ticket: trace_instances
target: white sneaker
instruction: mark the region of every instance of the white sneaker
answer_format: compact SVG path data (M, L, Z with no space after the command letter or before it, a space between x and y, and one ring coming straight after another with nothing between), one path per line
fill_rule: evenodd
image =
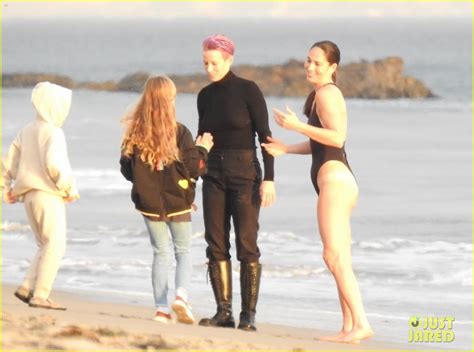
M152 320L163 323L168 324L173 322L172 319L171 315L160 311L156 311L155 315Z
M189 304L181 298L182 297L177 296L171 307L177 316L177 321L181 323L188 324L192 324L196 321L191 311L191 308Z

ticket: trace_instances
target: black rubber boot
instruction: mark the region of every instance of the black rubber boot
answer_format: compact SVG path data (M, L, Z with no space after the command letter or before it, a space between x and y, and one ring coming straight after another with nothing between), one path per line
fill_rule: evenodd
M231 261L215 261L208 264L211 283L217 305L217 313L211 318L205 318L200 320L199 325L206 326L222 327L235 328L235 322L232 313L232 280Z
M248 331L256 331L255 321L256 307L258 299L260 282L262 269L262 265L257 262L252 263L241 263L240 277L242 302L241 306L240 321L238 327L240 329Z

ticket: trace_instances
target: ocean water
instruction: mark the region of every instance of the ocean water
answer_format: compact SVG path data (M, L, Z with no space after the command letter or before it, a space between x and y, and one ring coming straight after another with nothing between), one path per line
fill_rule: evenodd
M349 130L346 146L350 163L360 186L360 197L352 219L353 247L353 266L359 281L366 310L379 338L399 343L407 342L409 316L454 316L455 342L448 344L426 344L427 348L470 348L472 341L472 296L471 139L472 135L471 38L470 21L434 20L433 21L380 20L325 21L321 27L308 22L291 22L288 30L275 37L275 30L288 22L268 21L241 23L206 22L201 23L173 22L110 23L80 22L3 23L3 72L30 71L67 74L77 80L119 79L126 74L138 70L162 73L196 72L201 70L199 41L208 33L226 32L238 42L236 63L269 64L304 57L308 46L317 39L330 38L340 44L345 62L396 55L404 57L407 73L423 80L440 98L425 100L348 100ZM129 200L130 185L120 176L118 163L121 134L120 119L139 97L134 93L114 93L79 90L74 92L71 113L64 127L68 143L68 150L82 199L68 206L68 247L55 287L65 290L95 294L99 297L125 302L149 305L152 315L151 266L152 255L145 226ZM259 241L264 269L258 309L258 321L333 330L340 328L340 313L334 281L324 265L315 214L316 196L309 179L310 157L284 156L276 160L277 203L261 211ZM2 274L4 282L19 283L35 250L21 203L2 207ZM193 276L191 302L197 315L209 315L215 310L210 286L207 282L202 212L199 208L193 216ZM35 116L29 100L31 89L3 89L2 94L3 154L19 129ZM196 96L182 93L177 100L178 119L195 132L197 127ZM303 98L267 97L268 108L289 106L297 112L301 109ZM274 136L289 142L303 140L299 136L282 130L270 119ZM237 314L239 306L238 263L234 262L234 301ZM196 204L201 204L199 183ZM289 47L281 50L281 42Z

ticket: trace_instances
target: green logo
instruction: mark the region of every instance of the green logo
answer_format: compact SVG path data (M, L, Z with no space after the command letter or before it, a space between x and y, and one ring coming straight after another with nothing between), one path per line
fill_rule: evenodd
M453 324L456 318L449 316L442 317L430 316L425 317L415 316L409 317L408 323L409 327L408 342L413 343L449 343L455 340L455 336L453 329Z

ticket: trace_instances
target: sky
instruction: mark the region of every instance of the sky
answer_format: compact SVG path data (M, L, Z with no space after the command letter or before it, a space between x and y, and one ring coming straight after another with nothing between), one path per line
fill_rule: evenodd
M291 2L287 1L269 2L236 2L226 3L220 2L198 1L177 3L159 2L90 2L54 2L28 3L3 0L2 15L3 19L91 18L105 18L109 19L130 18L170 19L189 18L290 18L347 17L414 17L418 18L441 17L472 18L472 4L467 2L416 2L412 1L391 3L373 2Z

